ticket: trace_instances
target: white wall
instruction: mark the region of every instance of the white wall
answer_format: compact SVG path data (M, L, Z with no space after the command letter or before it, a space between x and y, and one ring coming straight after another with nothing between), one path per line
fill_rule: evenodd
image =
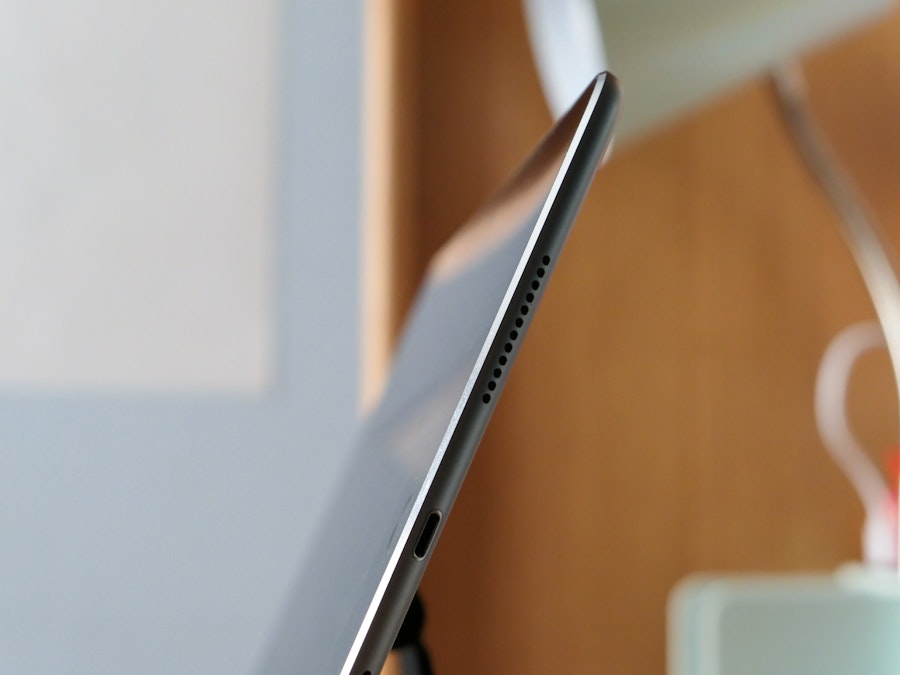
M357 405L359 292L361 3L135 0L130 3L0 0L0 567L0 673L250 673L292 580L325 492L340 464Z
M0 332L0 381L23 388L208 389L257 393L271 383L273 331L271 298L278 75L279 10L277 1L236 2L157 0L126 3L6 0L0 3L0 148L0 285L0 314L13 329Z

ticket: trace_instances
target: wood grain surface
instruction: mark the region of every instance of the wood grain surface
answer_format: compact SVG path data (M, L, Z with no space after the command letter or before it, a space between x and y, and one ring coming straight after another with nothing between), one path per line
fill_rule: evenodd
M768 82L755 80L652 136L620 148L599 173L431 563L422 589L429 613L427 637L438 675L494 673L662 673L667 595L681 577L695 571L826 570L857 556L862 511L845 479L824 455L812 419L813 382L821 354L836 331L851 323L874 315L828 204L813 184L786 136ZM390 231L401 257L387 286L394 308L383 324L394 331L429 256L510 171L550 125L528 48L518 1L405 2L392 5L405 29L402 86L392 105L402 124L402 161L393 165L387 184L404 215ZM900 13L817 53L805 60L816 112L893 240L900 224ZM853 382L852 413L860 433L876 452L897 437L896 400L885 355L868 357Z

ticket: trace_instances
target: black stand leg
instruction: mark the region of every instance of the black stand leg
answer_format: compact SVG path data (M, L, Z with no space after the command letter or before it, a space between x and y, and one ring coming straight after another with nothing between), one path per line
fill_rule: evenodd
M393 646L394 653L398 655L403 675L433 675L427 650L422 640L422 631L425 621L424 606L417 592L409 609Z

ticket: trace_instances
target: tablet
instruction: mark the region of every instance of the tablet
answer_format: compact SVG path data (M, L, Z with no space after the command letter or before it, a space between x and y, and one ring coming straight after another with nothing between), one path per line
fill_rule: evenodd
M263 660L260 675L377 675L381 670L468 469L582 201L608 144L618 103L618 89L614 76L601 73L494 197L469 220L432 260L401 337L380 404L359 423L348 463L338 483Z

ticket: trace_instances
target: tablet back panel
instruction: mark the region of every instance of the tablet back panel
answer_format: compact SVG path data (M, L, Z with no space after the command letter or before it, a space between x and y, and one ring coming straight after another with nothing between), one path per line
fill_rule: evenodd
M360 423L351 457L268 650L261 672L265 675L312 673L377 673L388 652L492 411L502 386L579 207L608 142L618 98L614 77L602 74L592 83L567 115L562 118L503 189L468 221L432 261L399 343L390 376L379 405Z

